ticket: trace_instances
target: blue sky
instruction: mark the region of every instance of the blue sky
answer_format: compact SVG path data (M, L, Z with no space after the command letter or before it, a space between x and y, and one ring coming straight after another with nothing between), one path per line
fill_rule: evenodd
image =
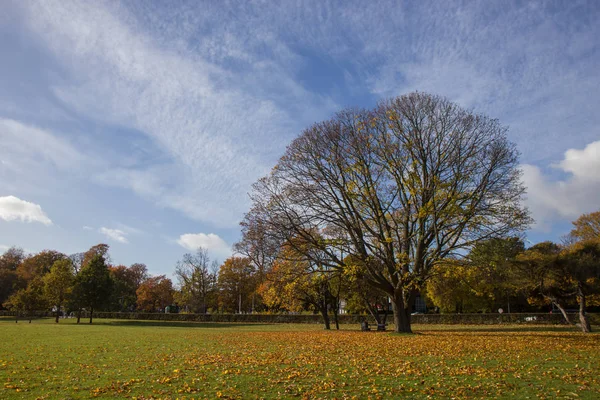
M595 1L492 2L392 1L202 1L147 2L10 1L2 1L0 22L0 251L14 244L34 253L48 247L72 254L101 242L109 243L114 263L146 262L151 272L170 275L181 255L199 245L207 246L213 259L224 260L230 253L229 247L239 238L239 220L248 208L250 184L270 170L289 143L305 127L347 106L373 107L378 100L416 90L444 95L463 106L499 119L510 128L509 135L522 152L524 180L529 189L527 202L537 222L528 233L530 241L556 240L570 229L570 222L581 213L600 210L600 4Z

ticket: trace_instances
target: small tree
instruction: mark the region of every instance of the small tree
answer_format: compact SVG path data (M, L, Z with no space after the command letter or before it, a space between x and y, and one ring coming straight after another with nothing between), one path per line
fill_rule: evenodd
M99 254L95 254L86 265L84 265L75 279L75 283L73 291L73 295L76 300L81 306L89 308L90 316L89 324L93 322L93 311L103 306L109 299L112 288L112 281L104 257Z
M576 243L568 248L562 253L558 264L558 268L564 280L571 287L579 306L579 319L582 331L587 333L592 331L590 322L587 317L586 308L590 300L598 303L598 296L600 293L600 241L594 240L588 240Z
M7 308L12 309L16 311L16 323L18 319L20 312L29 318L30 324L35 312L43 310L47 307L47 302L44 293L44 284L41 277L34 277L27 287L18 291L11 296L5 304Z
M54 263L48 274L44 276L43 280L44 286L44 294L49 304L54 306L56 309L55 323L59 323L59 316L63 305L68 299L71 293L74 279L74 271L72 263L67 257Z
M572 292L564 273L560 268L559 259L561 248L557 244L547 241L535 245L516 256L513 265L513 279L518 284L529 294L528 301L533 304L550 303L557 307L561 312L567 323L571 323L565 309L566 304L572 296Z
M218 263L210 260L207 249L201 247L194 253L188 253L184 254L182 260L177 263L175 272L180 288L178 295L178 302L188 310L195 313L206 313L211 306L217 308L217 277Z

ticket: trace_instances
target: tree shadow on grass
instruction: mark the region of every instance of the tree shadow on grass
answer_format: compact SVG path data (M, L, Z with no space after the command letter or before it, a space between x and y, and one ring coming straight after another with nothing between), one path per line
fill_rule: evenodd
M228 328L233 329L241 327L255 327L268 326L272 324L256 323L228 323L206 322L182 321L163 321L141 320L112 320L110 321L98 321L98 323L115 326L144 327L168 327L191 328L208 328L217 329Z

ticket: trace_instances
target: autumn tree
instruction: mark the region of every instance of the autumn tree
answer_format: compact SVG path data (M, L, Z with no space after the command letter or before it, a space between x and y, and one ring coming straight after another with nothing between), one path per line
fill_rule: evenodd
M93 311L103 307L108 301L112 290L113 284L105 259L101 254L97 253L91 257L87 263L82 268L75 278L73 290L73 297L78 305L89 308L90 324L93 322Z
M265 280L260 289L266 304L272 308L278 307L285 310L295 312L305 310L310 310L320 314L323 318L324 327L327 331L331 328L330 313L334 315L335 328L339 329L338 317L340 296L343 286L343 280L339 270L330 268L323 264L304 257L290 248L286 248L282 253L283 257L279 258L267 274Z
M44 250L36 254L26 257L17 269L17 273L21 282L20 284L23 288L36 277L42 277L50 271L55 262L66 258L67 256L60 252L52 250Z
M173 304L173 295L174 291L172 281L163 275L148 278L141 284L137 290L137 305L139 309L149 312L155 312L158 310L164 310L166 306Z
M249 259L244 257L230 257L220 266L218 276L219 298L219 302L223 310L230 312L235 312L254 311L253 296L257 288L255 277L256 270Z
M579 306L578 313L579 317L579 321L582 331L587 333L592 331L586 310L589 302L600 304L600 240L589 239L578 242L564 250L559 259L558 268L558 272L562 278L572 290Z
M210 259L207 249L201 247L194 253L186 253L176 266L175 275L178 281L180 289L178 295L178 303L183 306L188 310L195 313L206 313L208 309L217 307L217 279L218 263Z
M43 277L44 289L44 294L48 303L56 308L55 322L58 323L61 310L63 306L68 299L71 293L74 279L74 269L72 263L69 258L64 258L64 259L56 261L51 268L49 273Z
M96 256L101 256L104 260L106 264L111 264L111 259L109 253L110 246L106 244L101 243L91 247L90 249L83 253L80 266L82 268L89 264L90 264L91 260Z
M515 257L513 264L513 278L529 295L528 301L533 304L539 304L550 303L559 309L564 318L567 323L571 323L568 315L566 311L566 305L572 296L572 290L563 269L564 264L559 263L559 259L561 251L561 247L553 242L547 241L536 244Z
M307 258L317 249L328 256L320 260L332 268L345 269L344 257L352 255L366 282L382 291L392 299L396 332L411 332L410 315L417 294L429 278L435 265L452 256L459 257L480 240L509 236L525 228L531 220L521 204L524 188L521 182L517 149L506 137L507 129L496 120L470 112L443 98L423 93L413 93L381 103L372 111L350 109L342 111L330 120L313 125L292 142L271 173L254 184L251 196L253 204L244 221L244 227L260 227L267 238L282 242L301 237Z
M25 254L22 249L15 247L11 247L0 256L0 305L2 305L10 296L14 292L17 285L18 278L17 269L25 258Z
M600 211L590 213L581 215L577 220L573 222L574 227L570 233L571 238L572 236L577 241L581 241L600 240Z

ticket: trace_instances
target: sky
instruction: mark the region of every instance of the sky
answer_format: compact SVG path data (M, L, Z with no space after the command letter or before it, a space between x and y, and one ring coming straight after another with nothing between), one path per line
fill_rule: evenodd
M224 261L240 236L239 222L250 205L248 196L252 183L269 172L293 138L312 123L326 119L344 107L374 107L378 101L417 90L442 95L468 109L496 118L509 128L509 137L520 149L524 183L528 189L526 202L536 222L527 233L528 241L559 240L580 214L600 210L600 3L596 1L297 1L137 1L3 0L0 9L0 252L15 244L31 253L51 248L69 254L83 251L98 243L109 243L114 264L146 263L151 273L171 275L180 256L203 245L213 259Z

